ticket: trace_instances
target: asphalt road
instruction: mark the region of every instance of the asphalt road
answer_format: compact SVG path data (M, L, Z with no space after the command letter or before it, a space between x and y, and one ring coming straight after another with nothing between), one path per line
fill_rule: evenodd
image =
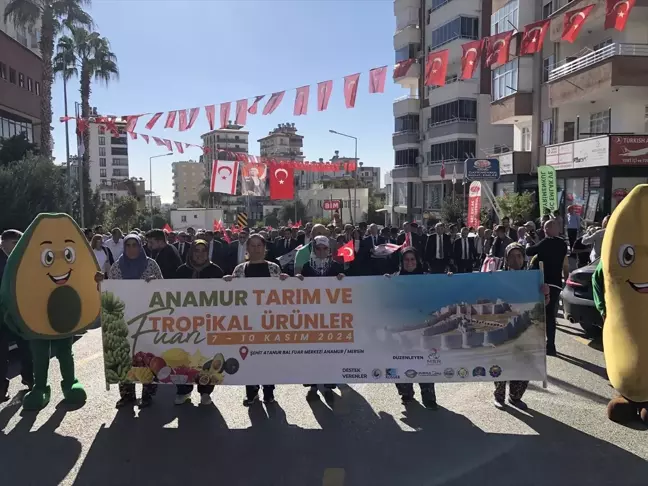
M417 404L403 408L393 385L372 384L342 387L332 407L323 402L307 404L302 386L280 386L277 391L278 404L249 409L242 407L243 387L225 387L215 390L215 407L191 405L173 406L173 388L161 386L152 408L116 411L117 390L104 391L100 331L91 331L74 345L79 379L85 384L90 399L84 407L74 410L62 404L56 361L51 364L53 395L50 405L38 414L23 412L16 399L0 407L0 484L8 486L37 485L138 485L219 484L254 486L285 486L498 485L588 485L644 485L648 483L648 432L642 427L630 428L608 422L604 408L614 392L607 382L600 344L584 338L578 327L561 321L558 343L559 358L549 358L549 387L532 383L525 397L530 409L525 413L510 409L501 412L492 406L492 384L442 384L437 387L439 411L427 411ZM13 396L21 390L20 378L14 378L10 390Z

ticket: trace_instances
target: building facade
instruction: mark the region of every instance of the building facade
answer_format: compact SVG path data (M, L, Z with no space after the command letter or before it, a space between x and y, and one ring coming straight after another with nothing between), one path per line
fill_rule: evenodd
M42 64L38 42L39 24L30 29L16 28L10 20L5 21L0 14L0 140L24 133L30 142L39 143L40 137L40 113L42 70ZM0 0L0 12L3 12L9 0Z
M391 224L399 224L405 220L422 221L424 214L438 214L444 199L453 195L461 199L464 193L463 174L465 158L482 157L511 150L513 143L512 127L492 125L490 119L491 87L489 70L479 69L472 80L461 80L462 44L489 35L491 28L491 0L395 0L396 31L394 35L395 61L410 65L405 69L395 68L394 81L409 92L394 101L393 108L395 122L393 138L394 156L394 167L391 172L392 184L391 206L386 207ZM439 87L424 87L425 59L428 54L442 49L449 49L446 85Z
M204 187L205 175L205 168L204 164L191 160L190 161L172 162L173 185L174 197L173 203L176 208L186 208L191 203L195 203L199 202L201 189Z
M542 52L534 55L515 58L506 66L493 69L493 85L500 84L499 98L491 104L491 119L493 123L513 126L514 134L513 152L499 157L503 175L496 187L496 194L508 191L534 190L537 186L536 166L544 164L552 166L557 170L559 206L562 212L571 204L589 219L600 220L612 211L620 201L635 185L648 182L648 115L648 41L645 24L648 19L648 2L639 0L629 13L624 30L605 29L606 1L528 0L492 0L493 19L499 22L498 28L503 31L512 29L511 24L521 31L527 24L544 19L550 21ZM566 13L590 5L595 5L573 43L561 40ZM511 53L518 49L522 34L517 34L511 47ZM627 13L624 5L617 5L623 15ZM503 75L507 78L505 83L499 82Z

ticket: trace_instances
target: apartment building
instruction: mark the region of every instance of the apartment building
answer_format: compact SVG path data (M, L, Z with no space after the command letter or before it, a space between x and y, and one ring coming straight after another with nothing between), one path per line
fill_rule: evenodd
M639 0L630 11L627 2L618 2L613 12L607 10L605 0L492 0L493 21L497 32L514 28L518 30L511 47L512 60L506 65L495 67L492 72L493 100L491 107L491 123L513 125L514 135L513 152L499 157L503 175L496 187L496 192L532 190L537 186L536 166L546 164L556 168L561 211L572 204L589 219L600 219L611 212L618 203L635 185L648 182L648 66L648 40L646 28L648 17L648 2ZM549 21L542 52L531 56L515 57L526 25L543 19ZM562 40L566 14L593 5L573 43ZM628 19L622 31L613 28L605 29L606 14L614 16L616 11Z
M174 197L173 203L176 208L187 208L190 203L195 203L199 202L199 193L204 186L205 176L205 169L204 165L191 159L190 161L172 162L173 185Z
M396 31L393 39L397 65L394 72L394 82L410 92L394 101L393 110L395 121L393 144L395 154L394 168L391 172L392 184L391 206L386 208L392 224L400 224L404 219L421 221L424 213L438 214L444 199L453 195L460 198L464 195L463 174L465 158L482 157L509 151L513 144L512 127L492 125L490 121L490 73L482 67L471 80L460 80L462 44L490 34L491 24L491 0L394 0ZM446 84L440 87L424 86L425 58L430 52L449 49Z
M16 28L11 20L6 21L0 14L0 140L24 133L31 142L39 143L40 137L40 112L42 73L42 65L38 43L39 24L30 29L22 28ZM0 13L4 12L9 0L0 0Z

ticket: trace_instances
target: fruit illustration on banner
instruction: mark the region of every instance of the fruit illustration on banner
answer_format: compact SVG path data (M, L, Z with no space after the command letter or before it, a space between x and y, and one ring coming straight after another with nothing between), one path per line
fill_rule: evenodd
M182 366L186 366L190 365L191 357L187 351L181 348L173 348L163 352L162 357L171 368L178 368Z
M130 346L127 339L128 333L128 329L124 317L125 303L118 298L114 294L106 292L101 296L102 316L102 335L104 351L104 361L106 382L110 384L120 383L132 378L128 377L132 362ZM145 366L144 361L142 361L141 366Z

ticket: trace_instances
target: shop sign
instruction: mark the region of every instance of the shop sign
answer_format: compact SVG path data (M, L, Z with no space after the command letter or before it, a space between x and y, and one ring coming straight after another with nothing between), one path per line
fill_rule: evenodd
M573 143L569 142L564 144L546 147L546 165L553 167L557 170L569 169L573 168Z
M513 152L499 156L500 172L501 176L505 175L509 175L514 173L513 166Z
M609 157L609 136L604 136L576 141L554 146L546 147L546 165L554 167L557 170L575 169L604 166L608 165Z
M466 159L465 164L465 170L466 178L471 181L494 181L499 179L500 175L500 162L497 158L483 159L474 159Z
M617 166L627 166L648 165L648 136L612 136L610 143L610 165Z

